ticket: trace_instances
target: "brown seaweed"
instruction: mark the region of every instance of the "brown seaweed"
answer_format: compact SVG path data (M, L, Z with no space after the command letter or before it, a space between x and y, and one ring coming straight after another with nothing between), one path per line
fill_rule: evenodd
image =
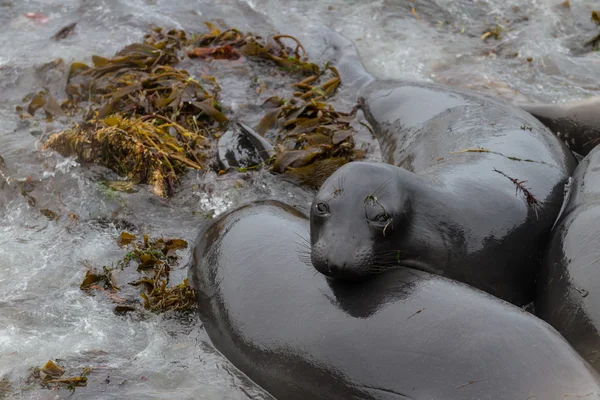
M66 371L66 369L58 365L54 361L50 360L41 368L37 367L33 369L26 381L30 383L38 382L43 388L52 389L59 387L63 387L68 389L74 391L76 387L82 387L87 386L87 377L92 370L89 368L83 368L82 374L67 377L63 377Z
M295 84L298 91L294 93L295 98L287 100L276 97L269 98L262 106L268 109L256 128L257 132L263 134L276 125L281 126L277 137L276 156L271 171L278 173L284 173L295 178L301 183L316 188L339 167L350 161L361 158L365 155L355 148L354 136L355 132L350 123L355 114L356 110L346 113L337 111L325 100L332 96L341 83L338 71L335 67L326 67L326 73L319 76L313 75Z
M81 289L89 293L93 290L106 292L111 300L116 303L115 312L121 314L136 310L136 303L131 299L114 294L122 289L115 282L112 275L115 270L123 270L135 264L137 272L141 275L139 280L129 282L129 285L141 288L140 296L143 300L141 304L145 309L156 312L177 311L188 311L195 305L195 293L186 280L176 285L169 285L170 271L178 264L179 258L177 251L188 247L188 243L182 239L173 238L169 239L159 238L151 238L147 235L143 235L141 239L128 232L122 232L117 239L118 244L129 250L117 263L115 267L102 267L102 272L89 268L81 285Z
M45 90L24 99L29 105L17 108L23 118L34 116L37 110L43 109L48 119L66 115L75 118L80 115L83 120L60 132L50 135L42 149L53 149L66 156L75 155L80 162L105 165L126 179L122 185L129 192L135 184L149 184L155 194L166 197L174 193L182 175L189 169L205 169L214 154L214 141L226 131L229 119L222 111L218 98L220 87L213 76L193 76L178 66L182 57L199 58L266 60L291 74L304 75L293 86L296 91L291 99L270 98L264 105L266 113L256 128L260 135L275 127L280 128L275 141L276 154L272 172L300 174L306 177L323 175L317 171L308 173L308 169L323 165L333 166L362 157L362 153L354 149L353 130L349 123L355 114L338 112L328 101L342 82L336 68L327 65L323 68L309 62L305 48L296 38L288 35L276 35L266 38L242 32L234 28L221 29L207 22L208 32L189 36L184 31L156 28L146 35L143 42L127 45L110 58L94 55L91 65L73 61L66 72L65 100L61 103ZM336 162L322 163L327 158L334 158ZM304 183L315 186L317 182L309 180Z

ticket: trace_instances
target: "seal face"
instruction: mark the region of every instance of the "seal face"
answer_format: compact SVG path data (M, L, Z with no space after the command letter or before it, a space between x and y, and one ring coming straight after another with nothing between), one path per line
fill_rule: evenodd
M542 254L552 226L562 206L564 184L577 164L573 155L544 125L530 114L507 103L478 94L437 85L377 80L365 70L353 46L340 35L333 34L333 47L338 50L336 62L343 81L356 84L362 110L377 138L386 167L377 168L364 162L354 162L341 167L322 186L311 209L311 261L318 271L334 279L361 279L399 265L439 274L469 284L517 305L525 305L535 297L535 279L540 267Z
M600 148L596 147L579 165L574 174L569 197L563 212L557 221L545 255L538 281L538 289L536 301L536 314L556 328L593 367L600 371L600 299L598 295L600 288L600 237L599 233L600 219Z
M586 395L586 399L600 399L598 377L556 331L531 314L469 286L432 274L407 268L397 268L363 282L342 282L327 279L302 262L304 244L308 237L309 221L292 208L277 202L258 202L233 210L213 220L198 237L190 267L191 283L197 291L201 321L214 346L253 381L277 398L294 400L399 399L489 400L550 399L569 393Z
M355 164L349 165L333 179L327 180L313 201L310 215L312 252L311 259L313 266L320 272L330 277L345 279L362 278L371 274L380 272L399 262L402 249L395 247L400 241L410 216L410 202L407 188L398 185L398 176L385 164ZM350 175L352 184L347 184Z

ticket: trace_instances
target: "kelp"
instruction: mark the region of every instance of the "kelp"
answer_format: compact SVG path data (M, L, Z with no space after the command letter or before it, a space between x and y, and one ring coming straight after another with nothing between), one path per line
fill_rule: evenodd
M168 280L162 278L164 266L155 274L153 278L144 278L131 284L135 286L143 286L145 291L140 294L144 301L144 307L148 310L161 312L166 310L181 311L189 310L195 303L195 292L189 285L188 280L184 279L182 283L172 287L167 287Z
M118 303L115 308L115 313L124 313L136 310L135 302L114 294L122 289L114 282L113 273L118 270L123 270L135 265L137 272L141 275L140 279L131 282L127 285L140 288L141 305L147 310L155 312L180 311L188 311L195 305L195 292L189 285L187 278L177 285L169 286L169 278L171 269L177 265L179 258L177 251L188 247L186 240L173 238L169 239L159 238L151 238L147 235L143 236L142 240L137 240L136 236L127 232L122 232L117 240L119 245L129 250L120 261L113 267L102 267L102 271L88 270L80 288L90 294L92 289L107 292L113 302Z
M326 178L347 162L364 157L363 152L355 148L354 136L355 132L350 123L356 112L356 108L347 113L336 111L333 106L325 101L333 95L341 82L339 73L335 67L330 66L325 69L326 73L319 75L312 75L293 85L298 91L294 92L294 98L287 100L276 97L269 98L263 105L268 110L255 129L262 135L275 125L280 127L277 138L276 156L271 168L273 172L286 174L295 178L301 183L315 188L320 186Z
M3 376L0 380L0 399L8 398L9 395L13 388L12 384L6 376Z
M296 38L286 35L277 35L268 40L242 33L235 29L221 30L209 23L210 33L199 36L196 40L196 48L187 54L191 57L206 57L211 56L215 58L239 58L240 54L250 57L258 57L272 61L282 69L293 74L299 74L307 77L292 85L296 90L291 99L283 99L276 96L267 99L263 105L266 113L256 127L256 132L263 136L273 127L280 127L275 142L276 155L272 160L270 168L272 172L285 174L291 176L301 183L314 187L319 187L329 175L342 165L350 161L363 157L363 153L355 148L353 137L355 132L349 124L355 113L339 113L326 100L332 96L342 82L336 67L328 66L322 68L309 62L305 49ZM292 41L296 45L294 49L288 48L282 43L283 39ZM244 167L239 170L245 172L256 168L252 167Z
M63 154L75 155L81 160L108 166L120 175L125 176L133 183L147 183L151 185L154 193L160 196L167 196L173 193L179 176L188 168L201 170L208 143L204 137L193 131L188 130L164 117L139 118L134 120L126 118L120 113L89 124L77 125L56 135L52 135L44 145L44 148L52 148Z
M194 48L186 54L191 58L211 56L215 58L221 58L238 59L240 54L250 57L254 57L271 61L287 72L309 75L319 73L319 67L315 64L309 62L306 51L300 42L292 36L286 35L275 35L265 39L259 36L241 32L234 27L223 31L213 24L208 22L206 24L210 32L196 36L193 41ZM296 45L294 49L289 48L283 43L283 39L292 40Z
M92 268L88 267L84 279L80 285L80 289L84 291L90 291L93 289L99 289L108 291L113 293L119 290L114 280L112 273L113 269L108 267L104 266L101 271L97 271Z
M88 368L83 368L82 374L66 377L63 376L67 370L50 360L42 367L35 367L27 379L27 383L31 383L38 382L43 387L50 389L61 387L74 391L76 387L82 387L87 386L87 376L92 370Z
M57 41L65 39L73 34L77 23L72 23L63 27L52 36L52 39Z
M594 51L596 51L600 50L600 33L585 43L586 46L590 46L592 47ZM600 27L600 13L595 10L591 12L591 21L599 27Z
M506 28L502 25L500 23L496 23L496 24L492 26L487 28L480 38L480 40L484 41L489 38L493 38L498 41L501 37L502 32L506 30Z
M22 100L25 102L30 102L26 108L19 106L16 109L21 118L29 118L35 115L37 111L41 109L45 112L46 118L48 121L52 121L55 117L62 117L66 115L64 110L55 98L46 90L42 90L36 93L27 96Z
M323 175L318 171L309 171L311 165L335 166L362 156L359 151L354 150L353 131L349 123L354 114L337 112L327 101L335 92L341 82L338 71L332 66L320 67L309 61L304 46L295 38L288 35L276 35L264 38L231 28L221 29L207 22L208 32L189 36L184 31L155 29L145 36L143 42L126 45L111 58L93 55L91 65L80 62L71 63L66 74L65 100L61 104L45 90L34 94L24 101L29 105L17 108L23 118L35 115L36 111L43 109L48 119L67 116L74 118L72 126L49 137L42 148L53 149L66 156L77 156L79 161L99 164L109 168L127 179L127 188L139 183L151 185L156 195L167 197L173 194L182 175L189 169L206 169L214 153L214 141L226 131L229 119L223 112L219 102L220 87L213 76L193 76L178 66L183 57L200 59L253 60L277 66L277 70L293 75L299 75L303 78L293 85L296 91L290 99L271 98L265 105L266 112L257 129L261 135L274 126L281 129L274 142L278 154L272 167L272 172L304 175L306 183L315 186L320 179L311 179L312 175ZM83 120L74 123L78 115Z
M156 29L145 37L144 42L131 44L122 49L112 58L92 56L92 67L79 62L72 63L67 74L66 94L68 98L59 108L67 110L88 105L84 121L64 131L51 135L44 145L44 149L52 148L64 155L76 155L80 161L102 164L135 183L147 183L153 186L154 193L160 196L168 196L172 194L181 174L189 168L203 169L211 138L229 121L221 111L217 97L220 89L214 78L209 76L192 77L187 71L172 66L180 61L178 53L188 40L184 31L164 31ZM41 107L37 98L27 108Z
M58 220L59 218L58 214L51 210L46 208L41 208L40 211L40 213L50 220Z

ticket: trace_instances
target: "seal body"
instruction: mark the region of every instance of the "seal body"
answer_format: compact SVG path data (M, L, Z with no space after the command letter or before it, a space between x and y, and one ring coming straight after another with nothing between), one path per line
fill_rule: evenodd
M571 150L583 156L587 155L594 147L600 143L600 96L597 96L575 102L560 104L519 104L520 107L533 115L547 126L561 139L565 141Z
M215 347L243 372L278 399L416 399L477 400L554 399L566 394L587 395L586 399L600 399L597 375L552 327L529 313L469 286L430 273L400 268L361 283L331 281L299 260L306 255L301 250L309 229L307 219L292 208L276 202L262 202L245 206L217 218L200 235L194 249L190 269L190 280L197 291L201 320Z
M361 278L399 264L435 273L465 282L515 304L522 305L533 300L535 289L534 279L539 270L542 252L563 200L564 185L576 165L573 155L543 124L526 112L507 103L478 94L435 85L377 80L364 69L351 42L337 34L333 34L331 46L336 50L336 60L343 81L358 90L364 114L379 140L383 161L393 167L378 168L366 163L352 163L341 168L324 183L316 197L311 212L312 263L317 270L333 278Z
M565 207L554 228L538 281L538 293L536 301L536 313L556 328L596 369L600 370L600 239L599 231L600 223L600 148L596 148L580 163L575 172Z

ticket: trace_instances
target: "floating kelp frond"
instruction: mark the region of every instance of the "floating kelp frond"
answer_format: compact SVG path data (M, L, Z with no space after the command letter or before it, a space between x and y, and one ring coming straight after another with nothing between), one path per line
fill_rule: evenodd
M85 277L80 286L80 289L84 291L90 291L93 289L99 289L114 293L119 290L114 282L113 273L112 269L104 266L102 272L96 271L92 268L88 266Z
M40 92L26 96L23 100L25 102L30 101L26 109L20 106L16 107L17 112L21 118L28 118L33 116L40 109L44 110L48 121L52 121L56 117L60 117L65 116L65 113L58 102L56 100L47 90L42 90Z
M130 260L134 260L138 263L137 271L145 271L151 274L129 285L142 286L143 290L140 295L144 301L144 307L148 310L157 312L176 311L187 311L195 304L195 292L189 285L186 279L180 284L167 288L171 268L177 264L179 258L176 254L177 250L188 247L187 241L180 239L151 239L145 234L142 242L132 243L133 250L126 257L128 266Z
M499 23L497 23L493 26L487 28L480 38L480 40L484 41L490 37L496 39L494 40L499 40L503 31L507 30L504 26Z
M144 306L147 310L159 312L172 311L186 311L195 305L195 293L194 289L190 287L187 279L175 286L171 287L167 287L168 279L164 277L163 271L159 270L152 279L148 278L144 278L139 281L130 283L131 285L138 286L143 285L145 291L140 294L144 301Z
M349 160L341 157L335 158L328 158L316 160L314 163L297 168L288 167L285 173L292 177L300 183L315 188L319 188L325 181L332 174L343 165L349 162Z
M64 387L72 391L74 391L76 387L82 387L87 386L87 376L91 371L91 369L85 367L80 375L68 377L62 377L65 373L65 368L59 366L50 359L42 368L36 367L33 369L26 381L30 384L36 382L40 383L44 388L53 389L59 387Z
M211 56L218 58L237 58L240 53L250 57L256 57L271 61L289 73L313 74L319 74L319 67L315 64L308 62L306 50L296 38L288 35L277 35L264 39L259 36L241 32L234 28L222 31L211 23L205 23L211 32L197 35L193 41L194 49L186 53L190 58ZM290 40L296 44L294 49L287 47L283 44L283 39Z
M294 95L304 100L312 100L317 101L326 99L332 96L341 83L341 79L338 70L333 66L328 66L325 73L318 76L317 75L313 75L297 83L292 85L301 91L293 93ZM319 85L312 85L312 83L322 81L324 77L329 77L326 81ZM330 75L326 74L330 71Z
M128 267L134 260L137 264L137 269L142 270L151 269L158 265L175 265L179 258L176 254L177 250L187 248L188 245L186 241L181 239L162 239L164 238L152 239L147 236L149 235L144 235L142 242L134 242L135 236L129 236L128 232L123 232L118 240L121 245L127 245L131 250L127 253L125 257L118 265L122 268Z
M186 240L178 239L151 238L145 234L142 239L136 241L137 237L127 232L122 232L117 241L120 245L125 247L129 250L114 268L103 267L103 273L98 273L89 268L80 289L89 292L94 289L106 292L111 300L118 304L115 309L118 314L136 310L136 301L131 298L125 298L124 288L118 297L115 292L123 288L117 287L112 278L114 270L123 270L134 264L137 268L137 272L142 275L140 279L129 283L129 285L141 288L142 305L145 309L156 312L177 311L187 311L195 305L195 293L186 280L174 286L168 286L171 269L178 264L179 258L177 251L188 247Z
M257 127L257 132L263 134L276 124L280 126L277 142L277 155L272 167L272 172L285 173L294 177L301 183L317 188L333 172L347 162L364 157L363 151L355 149L354 136L355 132L350 123L354 116L356 110L346 113L338 112L329 104L320 100L328 98L341 83L337 69L329 67L330 75L324 83L318 85L319 81L323 80L323 76L313 76L293 85L303 91L294 94L298 99L285 100L275 97L270 98L262 105L269 109Z

